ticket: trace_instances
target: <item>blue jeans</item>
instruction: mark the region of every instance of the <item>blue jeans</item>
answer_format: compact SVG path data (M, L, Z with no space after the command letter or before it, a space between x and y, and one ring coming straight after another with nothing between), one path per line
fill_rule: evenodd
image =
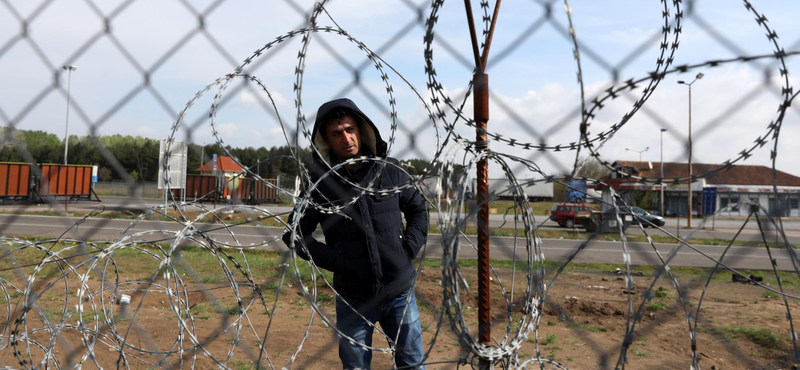
M391 300L383 302L372 302L368 300L360 300L346 299L353 308L348 307L344 302L341 297L337 297L336 311L337 317L336 328L357 342L367 346L372 346L373 328L352 309L356 309L374 325L378 321L383 332L393 341L397 338L395 350L395 364L399 368L424 370L424 366L420 365L424 359L424 350L421 335L420 319L413 290L409 289ZM348 339L339 338L339 355L344 369L369 369L372 356L372 352L352 343ZM407 311L405 310L408 294L412 294Z

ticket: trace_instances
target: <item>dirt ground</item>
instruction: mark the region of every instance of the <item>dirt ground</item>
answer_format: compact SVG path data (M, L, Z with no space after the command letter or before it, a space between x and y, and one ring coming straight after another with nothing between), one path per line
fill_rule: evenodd
M122 276L115 302L111 302L113 289L83 300L83 330L76 310L80 294L76 280L71 278L68 294L62 279L40 283L38 305L21 316L20 294L10 294L11 306L2 301L2 314L12 313L3 332L0 365L15 368L35 366L43 361L45 350L52 345L54 358L48 361L50 368L63 368L83 361L83 369L100 368L218 368L215 359L230 369L254 369L260 341L269 327L265 343L266 363L280 369L291 362L291 369L339 369L336 334L316 315L311 323L312 309L293 281L287 279L274 307L276 283L265 278L256 279L266 298L266 310L258 300L252 301L253 289L242 281L237 287L246 315L239 315L235 291L224 279L213 284L187 283L185 287L159 277L145 294L145 284L129 283ZM623 277L610 272L594 271L590 272L564 272L549 291L540 320L538 334L540 355L572 369L615 369L625 334L628 292ZM730 273L725 273L708 288L702 307L697 332L697 351L702 369L792 369L792 344L783 299L757 286L730 282ZM690 369L692 341L683 307L671 282L662 278L656 285L656 296L644 307L642 320L636 326L626 369ZM442 303L441 269L425 266L418 280L417 293L428 360L427 369L457 369L469 352L461 346L446 317L438 326ZM461 292L465 319L475 335L477 323L475 267L461 269L473 293ZM506 305L495 278L493 297L493 333L495 339L502 342L507 326ZM678 275L693 317L705 282L703 275ZM520 300L525 289L525 271L516 271L512 329L516 330L517 320L522 314ZM320 281L318 294L320 309L335 323L333 294ZM652 276L634 276L633 310L640 306L643 291L652 282ZM517 352L520 362L537 356L532 337ZM390 354L374 352L373 369L391 369ZM45 316L52 326L63 321L66 325L57 334L43 329ZM499 268L498 272L510 293L511 268ZM374 346L388 350L386 340L376 332ZM89 279L88 291L99 291L100 281ZM180 301L165 292L168 284L179 293ZM131 296L130 304L119 304L119 293ZM789 300L792 315L798 312L796 300ZM15 346L8 335L17 335ZM534 362L527 368L539 369ZM91 357L87 347L95 348ZM203 343L201 350L193 343Z

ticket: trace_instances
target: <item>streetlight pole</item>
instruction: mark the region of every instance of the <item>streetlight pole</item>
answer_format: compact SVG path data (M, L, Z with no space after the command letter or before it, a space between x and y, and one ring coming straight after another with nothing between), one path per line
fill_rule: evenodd
M663 158L663 133L667 131L666 127L660 129L661 134L660 157L660 170L661 174L660 175L661 179L660 204L661 215L663 218L665 214L664 201L664 178L663 163L664 165Z
M688 205L687 228L691 229L692 211L692 183L691 179L692 173L692 160L691 117L691 85L704 77L704 73L698 73L693 81L689 83L682 81L678 81L678 84L684 84L688 86L689 90L689 95L688 93L689 101L688 132L688 176L689 178L687 182L688 186Z
M637 152L639 155L639 162L643 161L642 160L642 153L648 151L649 149L649 147L647 147L643 150L641 150L641 151L629 148L625 148L626 151L630 151Z
M68 93L67 97L68 99L67 104L66 123L65 136L64 161L64 165L68 165L68 148L69 136L68 132L69 124L69 117L71 94L71 73L77 70L77 67L73 65L66 65L62 68L68 71Z

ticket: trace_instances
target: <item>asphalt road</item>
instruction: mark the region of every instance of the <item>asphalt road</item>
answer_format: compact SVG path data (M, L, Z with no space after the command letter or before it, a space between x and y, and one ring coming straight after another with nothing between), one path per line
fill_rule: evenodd
M0 235L52 237L58 237L81 218L19 215L0 215ZM122 237L122 232L131 225L132 220L106 219L88 219L81 224L69 230L63 237L84 240L116 240ZM281 228L239 225L232 228L241 246L253 246L270 250L285 250L286 246L278 238L282 232ZM725 254L724 264L739 269L771 269L770 259L765 248L733 247ZM617 241L593 241L573 259L577 262L606 263L623 264L622 242ZM715 263L711 258L718 259L724 250L724 246L697 246L697 251L683 245L670 262L670 266L713 267ZM548 260L564 261L579 248L582 240L544 239L542 247L543 254ZM632 263L638 265L660 265L658 254L648 243L627 243ZM492 259L514 259L515 249L515 239L507 237L491 237ZM175 222L139 221L127 234L157 230L182 231L186 226ZM216 241L236 245L229 231L216 224L196 224L197 228ZM442 253L442 240L440 235L433 234L429 236L424 256L438 258ZM770 250L780 270L793 270L791 259L785 249ZM477 255L466 239L462 237L459 258L475 259ZM170 236L159 233L148 233L135 238L138 240L173 240ZM665 258L678 244L655 244L656 249ZM527 259L524 240L518 238L516 248L517 259ZM317 238L324 239L320 233L316 232ZM470 237L474 244L476 238Z
M104 198L102 203L84 201L71 203L67 206L72 210L78 209L85 210L98 209L102 206L109 210L144 210L163 204L163 202L150 199L112 198ZM694 238L731 240L744 222L744 216L740 219L732 219L728 218L713 221L709 220L704 228L695 231ZM687 227L685 218L666 218L664 229L673 235L684 236L693 229ZM789 241L800 245L800 221L783 221L783 227ZM756 241L761 240L761 234L755 220L750 220L740 235L739 240ZM490 219L490 227L513 227L513 215L491 214ZM54 209L51 205L24 205L0 206L0 209L9 210L23 210L32 211ZM540 215L535 217L536 222L544 229L557 229L566 230L555 223ZM269 205L260 205L259 209L266 209L275 214L287 214L292 211L292 207L284 207ZM778 236L770 226L766 224L765 228L770 241L776 241ZM636 226L628 228L627 232L634 235L643 235L642 231ZM438 213L432 213L430 219L432 224L438 223L439 218ZM667 235L659 231L648 229L648 234ZM696 229L700 223L700 219L694 218L692 225ZM203 207L214 208L214 203L203 203ZM467 225L475 225L474 216ZM216 204L219 209L228 205ZM63 203L56 203L55 207L62 207ZM579 227L576 231L583 231ZM246 208L243 212L249 212Z

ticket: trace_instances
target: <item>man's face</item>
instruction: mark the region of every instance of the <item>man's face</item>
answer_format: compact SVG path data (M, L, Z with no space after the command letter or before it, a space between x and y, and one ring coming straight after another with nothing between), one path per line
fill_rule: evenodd
M344 116L341 120L332 122L327 125L325 134L327 142L330 147L339 160L343 161L360 155L360 144L361 144L359 127L352 116Z

